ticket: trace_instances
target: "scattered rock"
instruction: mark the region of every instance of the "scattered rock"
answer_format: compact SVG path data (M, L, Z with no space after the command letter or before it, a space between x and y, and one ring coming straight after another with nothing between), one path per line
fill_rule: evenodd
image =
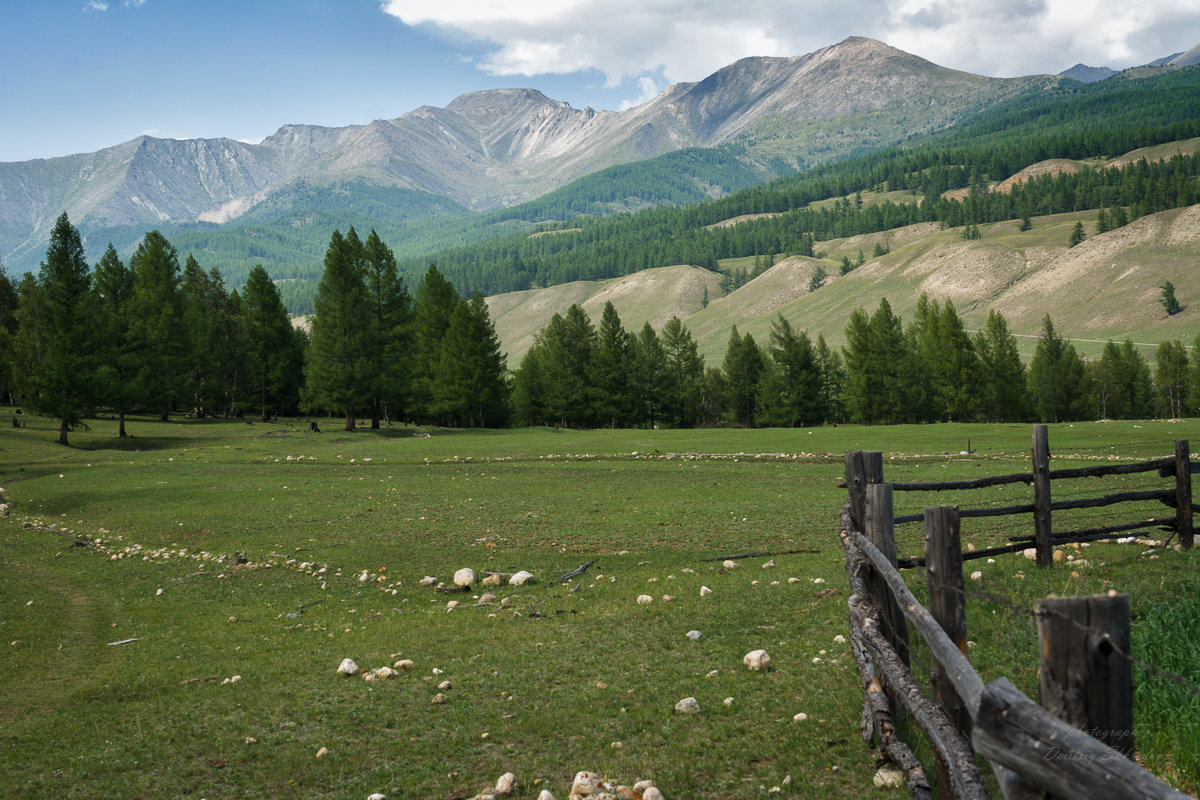
M539 794L537 800L555 800L554 796L549 790L543 789Z
M499 586L503 584L503 579L501 575L493 572L486 575L481 581L481 585L486 586Z
M341 675L352 676L359 672L359 668L353 660L349 658L344 658L337 669L337 674Z
M974 581L982 581L983 576L982 572L977 570L972 572L969 578Z
M448 680L443 680L438 686L439 689L444 691L452 689L452 683Z
M643 594L643 595L638 596L636 603L640 605L645 605L649 604L653 602L653 596Z
M160 596L164 594L164 590L162 588L158 588L156 592L156 596Z
M873 782L876 787L887 788L898 788L904 786L904 773L900 770L888 765L879 769L874 777Z
M686 633L686 637L693 641L697 641L701 639L703 635L700 631L696 630L692 630Z
M374 793L368 796L367 800L387 800L384 794L378 793Z
M385 680L393 677L398 674L394 669L385 666L375 670L374 674L378 680Z
M511 793L514 789L517 782L517 778L515 774L511 772L506 772L497 780L496 787L497 794L506 795Z
M705 586L701 586L699 592L702 597L710 595L712 591L709 587Z
M762 564L762 568L765 569L773 568L777 565L774 559L772 559Z
M665 603L673 602L675 598L671 595L667 594L663 594L661 599Z
M509 585L516 586L521 586L535 581L535 576L531 573L522 569L510 577L509 581Z
M454 584L461 587L470 587L477 581L477 573L472 568L463 568L458 570L454 573L453 580Z
M459 605L459 601L455 600L451 600L447 602L446 607L447 611L452 610Z
M727 697L723 700L723 704L727 707L732 707L734 701L734 697Z
M736 561L727 559L722 564L723 568L728 570L733 569L739 568L741 565Z
M442 704L446 703L447 699L446 695L440 692L431 699L431 704Z
M330 754L330 752L327 747L322 746L316 753L315 758L322 758Z
M744 656L743 661L744 665L753 671L764 671L770 669L771 660L769 654L764 650L760 649L749 652Z
M807 720L807 713L801 712L794 715L793 720L799 722Z
M414 668L414 663L412 659L402 659L397 661L393 665L395 669L409 671Z
M661 792L656 786L649 786L642 794L642 800L666 800Z
M688 697L679 701L675 706L675 711L679 713L690 714L699 713L701 709L697 700L693 697Z
M437 586L439 582L438 578L431 576L424 576L418 583L419 586L424 587Z
M594 794L606 787L599 777L593 773L586 771L580 771L575 775L569 795L581 795L585 796Z
M489 604L497 602L497 595L491 592L486 592L479 597L478 602L480 604Z

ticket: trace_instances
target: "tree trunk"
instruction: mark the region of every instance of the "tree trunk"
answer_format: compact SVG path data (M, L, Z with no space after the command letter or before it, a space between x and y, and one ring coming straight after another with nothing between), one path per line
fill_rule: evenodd
M345 431L352 432L356 431L353 407L349 406L346 408L345 423Z
M118 418L118 434L119 438L126 438L127 434L125 424L125 413L123 409L119 411Z
M69 445L68 438L69 427L64 421L60 426L59 433L59 443L63 445Z

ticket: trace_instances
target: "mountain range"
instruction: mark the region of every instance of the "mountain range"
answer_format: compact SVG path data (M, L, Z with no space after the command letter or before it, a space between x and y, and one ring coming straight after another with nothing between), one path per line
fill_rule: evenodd
M674 84L651 101L624 111L577 109L528 88L465 93L443 108L423 106L393 119L346 127L287 125L257 145L226 139L167 140L145 136L92 153L0 164L0 257L10 269L35 269L54 220L66 210L93 251L110 239L126 252L147 229L165 226L228 226L250 221L269 223L305 208L337 205L328 197L349 183L417 194L423 201L409 204L399 214L493 209L531 199L605 167L639 161L686 148L737 145L739 157L761 180L940 128L1005 99L1053 85L1058 79L1046 75L1001 80L950 70L871 39L854 37L810 54L789 58L745 58L698 82Z

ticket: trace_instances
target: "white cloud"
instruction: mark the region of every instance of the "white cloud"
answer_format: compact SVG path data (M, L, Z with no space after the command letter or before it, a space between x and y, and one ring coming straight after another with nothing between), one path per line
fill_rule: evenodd
M987 75L1002 76L1058 72L1080 61L1096 66L1126 67L1189 48L1200 41L1200 0L1144 0L1123 5L1104 0L854 0L624 0L558 0L553 3L522 0L381 0L382 10L411 26L430 25L484 44L487 53L474 64L489 74L517 77L599 70L610 88L632 81L645 98L647 80L696 81L744 56L800 56L853 35L871 36L944 66Z
M87 0L82 9L85 12L102 12L107 11L109 7L107 3L100 0Z

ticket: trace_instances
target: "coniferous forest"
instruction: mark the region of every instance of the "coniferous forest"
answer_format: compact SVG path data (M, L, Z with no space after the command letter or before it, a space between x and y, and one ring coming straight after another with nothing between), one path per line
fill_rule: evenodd
M815 242L926 222L962 229L965 239L981 224L1072 211L1095 210L1099 232L1122 227L1138 217L1200 202L1200 155L1187 153L1096 168L1087 166L1142 148L1200 137L1200 68L1153 78L1112 80L1015 101L925 140L808 169L756 187L737 150L683 151L644 169L614 168L519 207L480 215L466 245L401 259L372 226L364 241L349 218L331 231L320 270L310 281L273 277L258 264L231 290L219 264L202 264L158 231L148 232L126 259L110 244L93 264L66 213L58 219L39 271L12 279L0 269L0 388L5 402L59 419L64 443L71 429L98 418L113 419L117 435L126 435L126 417L135 414L273 418L302 415L351 430L400 423L449 426L808 426L846 422L1021 421L1182 416L1200 404L1200 336L1191 352L1179 341L1164 342L1149 361L1129 342L1108 342L1099 358L1085 362L1045 316L1033 358L1023 364L1004 317L993 312L981 330L969 336L951 302L923 296L910 320L900 319L885 299L874 309L859 308L846 319L846 346L835 349L779 316L763 342L732 328L722 363L706 365L682 320L627 331L611 304L594 321L577 305L553 317L519 364L507 364L482 294L619 276L660 265L690 264L716 270L721 260L744 256L812 255ZM1000 192L990 188L1033 164L1053 158L1079 161L1084 168L1038 175ZM669 179L683 173L723 188L724 197L696 202L693 182ZM652 196L658 207L622 212L629 196ZM390 202L413 202L413 197L379 197L370 220ZM1167 314L1179 307L1170 285L1162 287ZM724 276L726 291L751 277L735 271ZM863 204L862 192L891 192L890 197ZM716 224L742 215L762 215L729 227ZM310 314L302 327L289 321L297 311ZM483 234L484 226L512 232Z

